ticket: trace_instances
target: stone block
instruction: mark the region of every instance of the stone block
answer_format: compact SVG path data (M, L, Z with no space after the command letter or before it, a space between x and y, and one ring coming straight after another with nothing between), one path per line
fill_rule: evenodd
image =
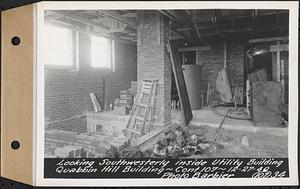
M128 139L128 138L124 136L119 136L121 137L118 137L109 143L109 146L118 149L116 150L120 150L130 146L130 139Z

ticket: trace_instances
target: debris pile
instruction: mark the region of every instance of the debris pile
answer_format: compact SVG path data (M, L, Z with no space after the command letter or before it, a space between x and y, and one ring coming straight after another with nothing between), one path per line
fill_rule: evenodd
M176 127L165 132L161 138L157 142L154 146L153 151L153 156L155 157L166 158L173 158L186 157L194 155L202 155L205 151L209 149L211 145L209 143L204 137L196 135L191 135L187 127L182 127L178 125Z

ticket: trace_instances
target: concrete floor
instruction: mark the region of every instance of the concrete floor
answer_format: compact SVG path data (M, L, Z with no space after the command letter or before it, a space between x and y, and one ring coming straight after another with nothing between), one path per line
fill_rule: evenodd
M217 142L222 144L222 148L213 145L207 152L200 156L201 158L228 157L255 157L259 158L282 157L288 157L288 129L274 125L274 127L268 128L256 127L251 120L241 120L226 118L222 126ZM209 141L214 141L219 127L224 117L217 114L209 108L206 108L198 110L192 110L193 118L189 125L190 133L206 138ZM244 108L238 108L238 110L230 112L228 115L232 117L236 117L244 119L250 119ZM176 110L172 110L172 122L179 124L183 120L180 111ZM225 115L229 108L227 107L218 107L214 109L218 114ZM247 135L250 145L246 146L242 144L242 137Z
M256 158L284 157L288 157L288 141L287 128L278 127L266 128L257 127L249 120L239 120L226 118L223 124L217 141L222 147L213 143L220 124L224 117L216 114L215 112L208 108L204 109L193 111L193 119L189 125L189 129L190 133L204 138L208 141L212 141L211 146L204 154L193 158L211 158L220 157L224 158L228 157L258 157ZM182 117L180 111L176 110L172 110L172 121L173 125L180 124L182 121ZM245 119L249 118L242 107L236 111L232 111L229 116L242 118ZM152 150L154 145L159 140L156 136L147 143L147 149ZM225 107L219 107L214 110L219 114L225 115L229 108ZM249 146L243 145L241 141L243 136L247 136L250 144ZM93 135L89 137L96 137L95 142L99 143L99 140L105 136L98 135L96 136ZM64 144L66 139L65 135L58 142ZM87 137L91 134L87 133L82 133L76 137L83 135ZM97 146L92 146L94 151L101 149ZM57 139L57 135L54 135L48 139L53 141L53 137ZM83 139L82 147L84 145L87 139ZM114 137L110 136L112 141ZM100 153L104 154L105 150ZM93 143L93 140L88 143ZM125 120L124 125L127 124ZM46 142L48 137L46 135ZM77 142L76 145L80 145ZM88 147L91 144L87 144Z
M222 121L224 117L220 115L226 115L227 111L233 108L223 107L219 107L215 108L215 110L219 115L217 115L212 109L207 107L199 110L194 110L192 111L193 115L193 120L191 121L191 125L196 125L194 126L203 125L208 125L210 126L219 125ZM238 108L237 111L232 111L227 115L231 117L236 117L240 119L244 119L246 120L242 120L226 118L223 124L224 125L229 125L239 127L254 127L252 121L246 119L250 119L249 115L245 112L245 108ZM182 117L180 111L178 110L172 110L172 122L176 122L177 123L181 121L182 121Z

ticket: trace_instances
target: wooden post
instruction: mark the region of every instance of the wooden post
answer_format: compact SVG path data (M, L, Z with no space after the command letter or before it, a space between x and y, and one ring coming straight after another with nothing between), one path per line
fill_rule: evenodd
M209 106L209 102L210 90L210 86L208 82L207 92L206 103L207 108Z
M276 52L277 58L277 67L276 71L277 75L276 73L277 76L277 79L275 80L280 81L280 53L279 48L278 48ZM277 41L277 46L279 47L280 43L280 41Z
M282 92L282 103L285 103L285 87L284 72L284 60L279 61L281 62L281 78Z

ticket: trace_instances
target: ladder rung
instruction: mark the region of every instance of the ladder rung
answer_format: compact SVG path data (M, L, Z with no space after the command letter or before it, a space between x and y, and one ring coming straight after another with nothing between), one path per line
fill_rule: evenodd
M138 116L131 116L134 118L138 120L143 121L144 119L144 117Z
M140 135L141 133L138 131L126 128L125 130L124 128L124 130L135 133L136 134Z
M136 104L137 106L146 107L148 106L145 104Z
M150 94L151 90L149 89L150 90L145 90L143 91L142 89L141 93L148 94Z

